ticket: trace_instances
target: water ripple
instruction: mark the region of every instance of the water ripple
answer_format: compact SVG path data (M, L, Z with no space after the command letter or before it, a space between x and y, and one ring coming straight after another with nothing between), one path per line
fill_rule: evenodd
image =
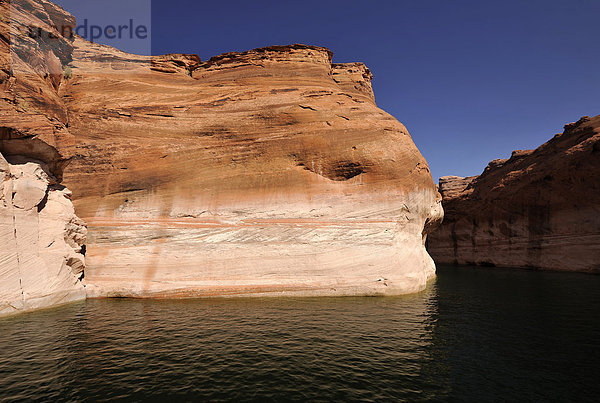
M177 301L123 300L95 300L0 320L0 401L38 400L51 401L167 400L252 401L320 401L459 400L463 401L550 400L593 400L599 392L597 383L600 335L598 324L600 277L566 274L494 270L441 268L438 280L421 294L395 298L250 299Z

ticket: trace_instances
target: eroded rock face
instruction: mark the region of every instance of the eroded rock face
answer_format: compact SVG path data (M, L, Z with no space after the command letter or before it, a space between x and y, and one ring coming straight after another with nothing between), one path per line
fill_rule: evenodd
M424 247L425 235L435 227L442 215L440 200L427 165L404 126L376 106L370 83L372 75L362 63L332 64L330 50L306 45L277 46L221 55L204 62L190 55L169 55L152 58L132 55L76 39L73 57L73 78L60 88L69 109L69 129L77 138L77 156L65 172L65 183L73 190L76 209L89 225L86 277L89 296L185 297L247 295L361 295L400 294L422 290L436 270Z
M84 257L81 253L86 234L85 224L75 215L69 191L56 183L56 179L49 174L47 166L42 162L14 156L10 159L10 164L0 153L0 245L0 315L46 307L79 299L85 298L85 291L81 280L84 268Z
M64 175L64 184L71 188L77 213L90 222L85 273L87 296L185 297L247 295L367 295L400 294L422 290L436 269L424 246L425 239L442 218L441 203L428 167L404 126L375 105L370 72L362 63L332 64L330 50L306 45L277 46L221 55L204 62L194 55L137 56L61 34L62 27L74 25L74 18L45 0L20 0L10 15L13 33L23 40L3 61L0 150L8 158L10 175L2 186L17 189L6 201L6 223L17 216L17 231L5 234L18 252L7 268L20 267L16 259L21 251L30 264L25 268L40 280L30 288L11 268L10 302L21 291L21 301L39 301L31 295L69 295L62 300L81 297L81 247L85 234L82 223L72 214L67 192L58 183ZM26 34L31 24L43 29L33 43ZM39 275L43 261L49 270Z
M74 18L48 1L13 0L0 2L0 132L0 315L45 307L85 298L85 290L81 281L84 265L82 250L86 233L85 224L76 217L70 198L70 192L60 184L63 169L73 154L74 139L67 129L67 109L57 92L63 81L63 66L70 62L73 46L70 39L61 35L62 27L74 25Z
M565 126L565 130L535 150L515 150L510 159L492 161L480 176L467 178L446 177L439 179L445 214L444 224L428 238L428 250L438 263L476 264L490 266L519 267L569 271L600 272L600 115L593 118L584 117L577 122Z
M6 155L26 155L45 162L53 174L59 179L63 168L72 155L74 142L66 126L68 112L58 93L58 88L63 81L63 70L70 61L73 48L71 39L63 37L60 33L75 25L75 19L59 7L45 0L11 0L0 3L0 53L0 150Z

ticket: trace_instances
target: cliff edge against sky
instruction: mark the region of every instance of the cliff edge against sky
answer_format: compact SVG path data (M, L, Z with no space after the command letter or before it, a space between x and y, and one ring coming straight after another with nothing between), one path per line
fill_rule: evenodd
M78 38L61 37L61 26L75 24L74 18L47 0L21 0L10 14L11 25L39 26L56 36L56 42L24 37L23 49L35 55L17 61L24 69L10 70L16 60L3 60L2 137L0 150L8 161L25 156L35 161L48 177L37 175L69 199L65 184L71 191L76 213L88 223L84 285L88 296L181 297L248 295L371 295L400 294L422 290L436 269L424 246L425 238L442 218L440 199L426 163L403 125L375 105L369 69L361 63L331 64L332 53L324 48L302 45L277 46L221 55L204 62L194 55L136 56ZM83 287L80 265L73 272L75 287ZM4 54L14 55L14 40L3 42ZM77 253L81 252L81 236L72 245ZM34 266L25 269L38 274Z
M437 193L427 165L403 125L375 105L369 70L362 64L332 64L330 50L306 45L277 46L223 55L202 62L195 56L173 55L145 59L77 39L74 46L73 77L60 88L70 113L70 129L77 139L77 155L65 172L65 183L73 190L76 209L89 224L87 281L89 294L103 296L315 295L399 294L420 290L434 274L434 264L423 247L426 223L441 219Z
M445 214L444 224L428 238L428 250L438 263L474 264L488 266L519 267L600 273L600 178L600 116L584 117L577 122L566 125L562 134L558 134L535 150L516 150L510 158L492 161L480 176L465 178L452 176L440 178L439 189L442 195Z

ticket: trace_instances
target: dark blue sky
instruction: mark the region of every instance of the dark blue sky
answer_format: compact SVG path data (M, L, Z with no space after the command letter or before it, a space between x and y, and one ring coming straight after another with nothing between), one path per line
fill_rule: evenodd
M506 1L428 0L369 1L335 0L274 1L270 0L236 1L152 0L152 52L156 54L177 52L196 53L204 60L214 55L276 44L303 43L328 47L333 51L335 62L361 61L367 64L375 76L373 83L378 105L405 124L430 165L435 180L442 175L478 175L491 159L508 157L513 149L535 148L562 130L562 126L582 116L600 114L600 0L510 0ZM77 9L64 5L77 16Z

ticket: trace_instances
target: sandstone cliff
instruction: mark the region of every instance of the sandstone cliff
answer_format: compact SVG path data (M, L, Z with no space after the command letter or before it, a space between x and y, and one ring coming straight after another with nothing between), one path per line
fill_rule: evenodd
M520 267L569 271L600 272L600 115L593 118L585 117L576 122L565 126L565 130L535 150L518 150L508 159L492 161L480 176L467 178L445 177L440 179L439 189L442 195L445 214L444 224L428 240L428 250L438 263L476 264L490 266Z
M60 34L62 25L74 25L74 19L53 4L45 1L0 2L0 129L0 315L34 309L85 298L85 291L82 283L84 260L82 248L86 232L85 224L75 215L69 192L60 182L62 170L73 154L74 139L67 129L67 111L57 92L63 80L63 66L70 62L70 55L73 48L71 42ZM30 35L33 26L40 35Z
M426 162L414 145L405 127L375 104L370 82L372 75L362 63L332 64L329 49L302 45L276 46L214 57L204 63L192 55L169 55L151 58L132 55L77 39L73 56L73 78L60 88L69 110L69 129L77 138L77 156L65 172L65 182L73 190L76 209L89 224L86 278L90 296L182 297L220 295L358 295L407 293L421 290L436 270L423 245L425 235L441 217L440 202Z
M302 45L276 46L217 56L203 63L198 56L175 54L153 57L132 55L78 38L58 38L58 42L28 43L39 60L23 59L24 70L42 67L23 79L6 70L4 83L17 100L5 102L8 113L2 117L6 130L2 153L38 160L48 179L33 165L26 169L68 200L68 193L55 183L61 179L72 190L76 213L89 223L85 276L87 296L184 297L246 295L369 295L400 294L421 290L435 273L435 265L423 246L427 235L442 220L441 202L427 165L404 126L375 105L369 69L361 63L332 64L332 53L324 48ZM23 0L32 15L23 9L16 18L23 23L33 21L56 34L60 25L74 24L72 17L45 1ZM73 218L70 226L75 242L67 241L76 253L82 241L81 223ZM18 177L23 163L10 160ZM18 108L20 96L33 108Z

